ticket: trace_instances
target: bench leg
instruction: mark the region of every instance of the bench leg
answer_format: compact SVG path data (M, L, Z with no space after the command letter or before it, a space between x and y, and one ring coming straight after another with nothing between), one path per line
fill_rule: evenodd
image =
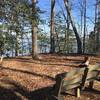
M80 88L77 88L76 93L77 97L80 97Z
M89 83L89 89L92 89L93 87L94 82L92 81L90 82Z

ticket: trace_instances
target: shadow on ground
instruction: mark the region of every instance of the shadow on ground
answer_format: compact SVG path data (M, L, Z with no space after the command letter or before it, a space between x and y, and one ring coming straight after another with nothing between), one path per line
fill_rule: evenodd
M29 94L25 87L21 86L19 83L8 78L2 78L4 79L0 79L0 100L22 100L22 98L25 98L23 97L28 98L29 98Z
M4 78L6 79L0 79L0 100L49 100L47 99L50 94L49 94L52 88L53 87L46 87L36 90L29 92L27 89L17 82L12 80L8 78Z

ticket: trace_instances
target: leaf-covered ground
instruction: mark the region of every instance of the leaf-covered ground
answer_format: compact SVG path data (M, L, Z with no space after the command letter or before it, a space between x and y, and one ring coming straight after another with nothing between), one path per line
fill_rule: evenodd
M23 57L13 58L5 59L1 68L0 66L0 100L48 100L44 98L47 98L49 94L50 96L50 92L52 88L53 84L55 84L55 75L59 74L57 73L67 72L77 68L79 68L80 62L81 64L84 59L84 56L80 55L79 57L78 55L70 56L66 55L68 56L46 54L44 55L42 54L39 60L32 60L32 58L27 56ZM95 82L94 86L94 90L90 91L86 89L82 94L80 98L76 98L75 96L71 95L64 95L65 100L100 100L100 84L99 82ZM90 64L100 63L100 56L90 56Z

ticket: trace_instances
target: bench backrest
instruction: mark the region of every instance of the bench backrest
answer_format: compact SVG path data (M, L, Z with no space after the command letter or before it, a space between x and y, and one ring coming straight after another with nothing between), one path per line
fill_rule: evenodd
M84 86L85 80L87 75L88 69L89 68L80 68L80 69L69 71L71 72L59 74L56 76L55 92L56 97L58 95L60 94L58 93L64 92L68 90L70 90L77 87Z
M95 80L99 77L100 77L100 65L98 64L96 65L89 65L88 68L89 69L88 72L86 80L86 82L89 82Z

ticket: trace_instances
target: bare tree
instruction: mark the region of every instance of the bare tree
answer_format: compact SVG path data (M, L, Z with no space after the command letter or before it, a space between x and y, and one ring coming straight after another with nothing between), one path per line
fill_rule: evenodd
M19 51L18 46L19 48L18 43L18 32L16 32L16 38L15 49L15 56L18 56L18 49Z
M83 2L84 8L84 30L83 43L83 53L85 53L85 43L86 31L86 0L84 0L84 4Z
M100 50L100 14L99 16L100 12L100 0L96 0L96 5L97 3L96 7L98 15L96 16L98 16L96 26L97 30L96 35L96 52L98 52L99 54Z
M70 10L69 3L68 5L68 0L64 0L65 7L68 15L69 17L69 19L73 28L73 30L75 34L77 42L77 53L80 53L81 55L82 51L82 43L77 30L73 20L72 17Z
M54 16L55 10L54 12L55 4L55 0L51 0L51 22L50 35L50 43L51 45L50 52L53 53L55 52L55 38L54 25Z

